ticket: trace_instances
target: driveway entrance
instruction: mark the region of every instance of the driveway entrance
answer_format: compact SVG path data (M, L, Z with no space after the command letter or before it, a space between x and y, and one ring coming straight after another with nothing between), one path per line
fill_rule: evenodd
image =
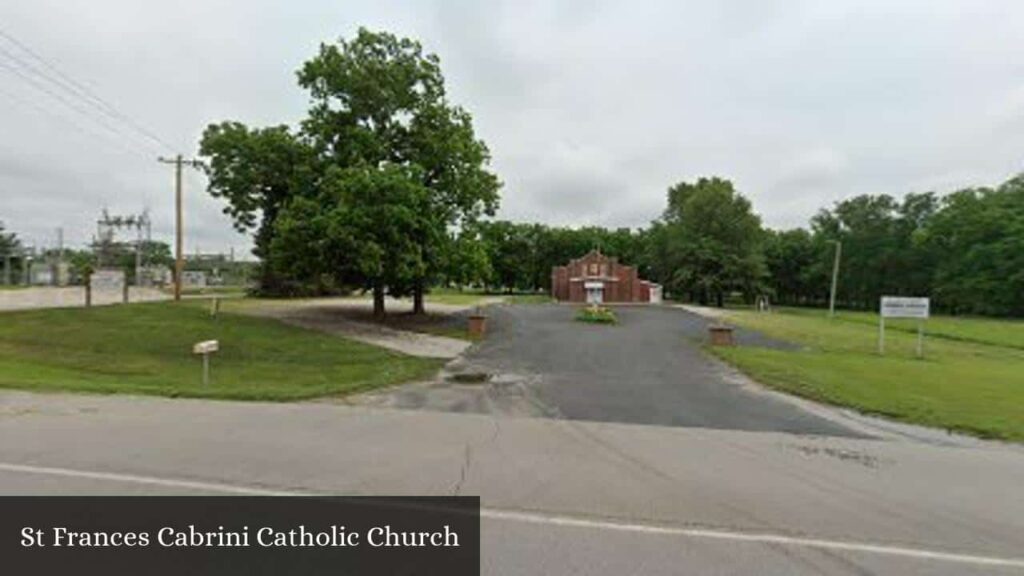
M756 387L702 350L708 320L677 308L654 306L617 306L618 325L594 325L573 321L577 306L555 305L503 305L488 307L488 336L451 367L451 373L440 382L406 386L364 397L361 401L371 404L468 412L489 412L607 422L857 436L856 432ZM741 330L737 336L740 345L788 346Z

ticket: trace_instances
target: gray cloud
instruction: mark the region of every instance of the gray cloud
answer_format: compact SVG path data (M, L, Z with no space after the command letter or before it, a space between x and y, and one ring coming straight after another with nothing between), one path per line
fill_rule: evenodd
M318 45L366 25L420 38L442 61L452 99L471 111L505 185L501 217L559 224L641 226L661 212L666 188L674 181L715 174L732 178L771 226L800 226L819 208L856 193L901 193L994 183L1022 169L1024 103L1021 22L1024 6L1012 1L808 2L750 0L725 2L478 2L439 0L424 2L274 2L182 1L167 11L129 0L78 3L44 0L0 5L0 25L168 142L173 151L109 128L42 94L0 65L0 218L34 243L52 243L55 226L64 226L69 242L87 242L102 207L125 213L151 208L157 235L170 239L173 203L170 167L155 162L156 153L194 153L200 132L207 123L230 118L253 124L293 123L302 115L307 99L294 83L294 72ZM186 179L189 251L248 247L249 239L233 231L218 202L203 192L203 179L194 173Z

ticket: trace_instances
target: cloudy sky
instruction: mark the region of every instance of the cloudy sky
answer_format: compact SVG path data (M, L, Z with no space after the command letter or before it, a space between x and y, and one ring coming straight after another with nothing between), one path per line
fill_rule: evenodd
M255 125L294 123L305 112L306 96L295 84L294 72L323 42L352 34L359 25L415 37L441 58L452 99L471 111L503 181L502 218L574 225L642 226L660 213L668 184L709 174L732 178L771 227L802 226L819 207L858 193L947 192L966 185L997 183L1024 168L1024 4L1018 1L813 1L603 2L313 1L293 2L198 0L156 3L133 0L0 0L0 219L33 244L54 245L58 226L70 245L88 242L101 208L124 214L151 209L156 237L170 239L173 219L172 169L155 161L158 154L195 154L199 134L207 123L231 119ZM233 232L218 203L206 195L200 174L187 177L187 251L248 250L248 239ZM23 66L35 62L25 47L115 108L117 117L106 116Z

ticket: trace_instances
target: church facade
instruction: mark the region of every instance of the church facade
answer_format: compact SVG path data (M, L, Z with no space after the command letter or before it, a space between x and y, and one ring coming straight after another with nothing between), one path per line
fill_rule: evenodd
M605 256L596 249L581 257L573 260L566 265L554 267L552 271L552 297L559 301L600 304L605 303L661 303L661 285L640 279L636 268L619 263L617 258Z

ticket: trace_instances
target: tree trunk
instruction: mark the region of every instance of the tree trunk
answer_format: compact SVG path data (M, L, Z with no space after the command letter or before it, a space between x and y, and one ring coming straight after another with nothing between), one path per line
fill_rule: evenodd
M373 288L373 313L376 320L383 320L385 316L385 297L383 284L375 284Z
M414 287L413 315L421 315L425 313L424 304L424 289L422 281L417 281Z

